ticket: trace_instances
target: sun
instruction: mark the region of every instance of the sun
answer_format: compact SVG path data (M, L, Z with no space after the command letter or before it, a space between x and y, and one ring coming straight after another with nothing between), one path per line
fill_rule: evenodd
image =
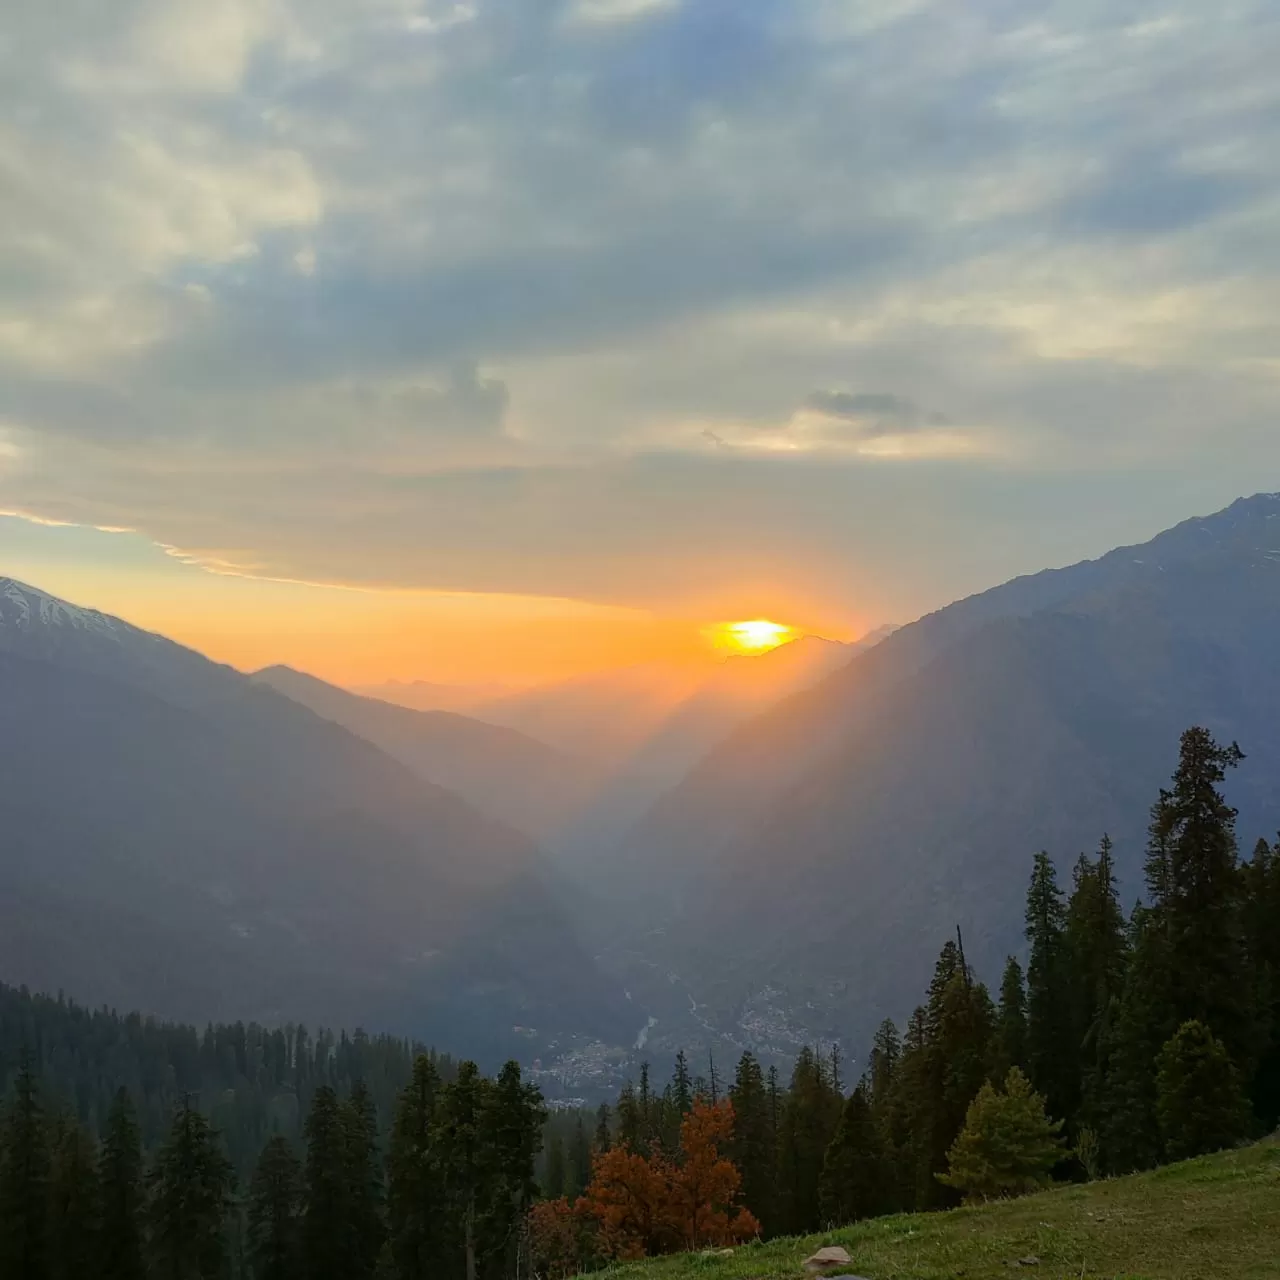
M717 646L735 652L750 654L759 654L778 647L795 638L798 633L792 627L765 619L754 619L724 623L714 629Z

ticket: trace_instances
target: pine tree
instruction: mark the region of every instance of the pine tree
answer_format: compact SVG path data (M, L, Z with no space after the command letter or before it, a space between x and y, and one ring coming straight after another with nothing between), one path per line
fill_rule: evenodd
M1177 1024L1190 1020L1202 1021L1225 1045L1237 1063L1245 1061L1253 1046L1255 1029L1243 946L1235 813L1217 788L1244 757L1238 746L1220 747L1205 728L1189 728L1182 738L1179 761L1170 790L1162 790L1151 816L1146 874L1154 911L1168 938L1172 1004Z
M348 1276L353 1280L369 1280L374 1275L385 1235L382 1213L384 1194L381 1164L378 1151L378 1128L376 1110L366 1085L358 1078L343 1109L342 1122L344 1133L344 1169L347 1186L346 1197L351 1245Z
M637 1154L641 1153L642 1141L642 1119L639 1105L633 1085L628 1080L622 1087L617 1104L618 1124L617 1140L620 1145Z
M0 1276L5 1280L47 1280L49 1273L48 1204L50 1171L49 1134L38 1084L25 1050L9 1101L0 1122Z
M73 1117L65 1117L55 1126L50 1181L49 1239L50 1243L50 1274L54 1280L79 1280L98 1273L101 1213L97 1165L98 1154L91 1138Z
M1161 1050L1157 1066L1157 1112L1169 1160L1184 1159L1228 1147L1245 1136L1248 1120L1247 1103L1235 1068L1224 1046L1203 1023L1185 1022Z
M303 1273L308 1280L344 1280L354 1272L354 1248L350 1223L349 1185L347 1175L347 1135L342 1106L331 1086L321 1085L314 1093L305 1126L306 1154L304 1169L304 1213L302 1229Z
M1025 1071L1028 1067L1026 997L1022 968L1015 957L1010 956L1007 960L1002 979L996 1019L993 1078L999 1080L1005 1079L1010 1069L1015 1066Z
M829 1225L844 1225L888 1211L891 1176L881 1134L873 1117L867 1084L863 1081L854 1091L845 1103L837 1130L825 1154L820 1186L821 1217Z
M1052 1114L1069 1119L1076 1114L1080 1081L1079 1054L1081 1038L1076 1024L1066 932L1066 911L1053 862L1044 851L1036 855L1027 899L1026 935L1031 947L1027 975L1027 1070L1035 1089L1044 1095Z
M176 1113L168 1137L160 1149L148 1178L150 1239L154 1269L167 1280L218 1280L227 1258L225 1231L232 1204L234 1172L206 1118L184 1098Z
M145 1280L145 1267L141 1230L143 1203L143 1163L139 1130L131 1097L126 1089L120 1088L115 1095L108 1114L98 1169L101 1209L98 1267L99 1280Z
M557 1199L566 1196L568 1181L568 1166L563 1138L558 1134L553 1134L549 1142L545 1177L542 1189L546 1199Z
M566 1173L567 1179L566 1194L575 1200L583 1194L590 1178L591 1166L591 1150L582 1113L578 1114L568 1154Z
M479 1265L480 1231L486 1196L492 1181L492 1153L485 1141L485 1113L490 1085L480 1074L474 1062L463 1062L460 1067L456 1079L442 1090L438 1134L442 1187L446 1207L443 1217L450 1227L450 1248L444 1270L465 1274L465 1280L476 1280Z
M812 1049L805 1046L798 1055L782 1110L779 1141L778 1194L782 1229L793 1235L817 1229L821 1224L819 1185L823 1160L840 1118L841 1100L831 1087L827 1074Z
M1096 1129L1103 1123L1104 1094L1111 1069L1110 1056L1114 1047L1113 1029L1122 1000L1129 957L1128 935L1117 891L1111 840L1104 836L1095 861L1083 856L1076 865L1074 890L1067 909L1067 945L1071 975L1073 1017L1081 1048L1080 1122Z
M1257 1011L1257 1064L1251 1087L1253 1109L1264 1131L1270 1132L1280 1125L1280 927L1280 841L1274 849L1266 840L1258 840L1252 860L1243 869L1243 923L1245 951L1251 976L1254 1006Z
M776 1230L776 1146L770 1112L770 1101L763 1072L758 1061L749 1050L740 1058L729 1094L735 1117L730 1152L732 1160L742 1175L741 1198L743 1203L761 1223L766 1235Z
M948 1173L938 1175L941 1182L961 1192L970 1202L1031 1192L1047 1184L1050 1171L1061 1157L1060 1121L1051 1122L1046 1115L1044 1099L1034 1092L1028 1078L1016 1067L1009 1072L1002 1093L986 1082L969 1108L964 1128L949 1151Z
M869 1100L886 1161L886 1200L889 1208L896 1210L912 1203L914 1191L914 1168L910 1159L910 1132L903 1104L902 1071L903 1045L896 1024L886 1019L875 1032L869 1063Z
M301 1254L302 1167L287 1138L277 1135L268 1140L261 1153L250 1184L248 1206L248 1253L253 1266L254 1280L301 1280Z
M612 1144L610 1108L607 1103L601 1103L597 1111L597 1117L593 1144L595 1153L602 1153L609 1150Z
M400 1095L391 1128L388 1159L388 1220L391 1251L398 1280L426 1280L437 1272L441 1242L439 1219L442 1208L443 1194L434 1143L440 1082L435 1066L425 1053L415 1058L412 1079Z
M523 1082L519 1064L509 1060L485 1092L481 1122L481 1160L488 1177L478 1194L482 1207L480 1223L481 1265L489 1269L498 1267L505 1275L514 1259L519 1229L538 1191L533 1170L542 1145L542 1131L547 1116L538 1087Z
M693 1086L686 1056L682 1048L676 1056L672 1082L672 1101L681 1119L688 1114L693 1104Z

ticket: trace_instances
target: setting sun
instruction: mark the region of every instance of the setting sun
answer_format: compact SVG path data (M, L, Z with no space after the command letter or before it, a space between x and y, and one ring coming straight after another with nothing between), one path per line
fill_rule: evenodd
M718 646L732 651L755 654L764 652L777 647L795 638L797 634L792 627L765 619L755 619L725 623L715 630Z

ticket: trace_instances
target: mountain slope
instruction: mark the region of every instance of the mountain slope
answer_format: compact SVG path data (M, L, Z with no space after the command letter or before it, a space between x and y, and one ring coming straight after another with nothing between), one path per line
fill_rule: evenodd
M1280 497L1262 496L1100 560L1009 584L904 628L820 684L741 729L639 826L627 850L669 892L643 927L665 926L664 947L719 1027L740 1034L743 1005L767 987L814 1032L852 1034L859 1049L880 1016L903 1016L926 977L930 947L964 925L966 948L992 980L1004 954L1020 946L1022 898L1031 852L1046 846L1064 865L1110 830L1130 897L1138 891L1145 814L1175 763L1178 733L1193 722L1240 741L1250 758L1230 783L1246 841L1280 826L1280 671L1273 638L1280 632Z
M908 1280L1002 1280L1012 1274L1030 1274L1044 1280L1095 1280L1117 1277L1170 1280L1212 1276L1215 1280L1259 1280L1276 1274L1277 1242L1280 1238L1280 1199L1275 1192L1280 1173L1280 1142L1273 1140L1131 1176L1059 1188L1023 1198L946 1212L878 1218L808 1238L784 1238L721 1253L705 1252L613 1265L609 1274L617 1280L752 1280L803 1275L803 1261L824 1245L843 1245L853 1259L848 1268L860 1275Z
M431 786L367 742L229 669L115 619L77 609L8 580L0 580L0 685L8 731L0 737L0 968L5 978L183 1017L274 1017L361 1020L495 1053L510 1050L514 1024L558 1032L610 1024L610 996L575 943L535 845L443 789Z
M277 666L258 671L252 678L378 746L425 779L457 792L481 810L541 839L555 834L582 800L585 789L582 766L568 756L514 730L446 711L417 711L348 692L286 666Z

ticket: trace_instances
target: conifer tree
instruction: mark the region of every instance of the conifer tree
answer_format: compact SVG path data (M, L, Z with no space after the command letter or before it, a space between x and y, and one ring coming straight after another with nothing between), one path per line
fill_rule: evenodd
M254 1280L302 1280L300 1268L301 1257L302 1167L287 1138L277 1135L269 1139L261 1153L250 1184L248 1203L248 1253L252 1263Z
M631 1151L639 1154L643 1145L642 1138L642 1119L639 1105L633 1085L628 1080L622 1087L617 1104L618 1126L617 1140L619 1144Z
M50 1273L53 1280L79 1280L97 1274L99 1260L100 1198L97 1171L97 1151L91 1138L73 1117L64 1117L55 1127L52 1148L49 1219Z
M364 1080L357 1079L343 1108L342 1123L344 1134L344 1171L347 1184L346 1199L351 1246L348 1277L352 1280L369 1280L374 1274L385 1236L383 1213L384 1188L378 1148L378 1127L375 1107Z
M1022 968L1015 957L1011 956L1007 959L1002 979L996 1019L995 1042L993 1057L993 1079L1004 1080L1011 1068L1016 1066L1025 1071L1027 1067L1027 1034L1026 995Z
M680 1049L676 1056L672 1082L672 1101L681 1119L688 1114L693 1104L693 1084L684 1050Z
M567 1195L568 1177L568 1166L563 1138L558 1134L553 1134L549 1140L545 1177L542 1188L545 1199L558 1199Z
M929 1127L927 1167L919 1169L918 1180L926 1195L922 1207L931 1207L939 1202L938 1183L934 1175L946 1169L947 1151L964 1124L968 1106L990 1073L995 1013L985 986L975 983L958 945L947 943L939 960L926 1009L927 1042L925 1056L929 1092L926 1104Z
M489 1085L472 1061L460 1065L456 1079L442 1090L438 1135L443 1190L446 1209L443 1216L450 1228L450 1245L444 1270L465 1275L465 1280L476 1280L479 1266L480 1235L486 1195L492 1180L492 1153L485 1141L485 1115Z
M760 1063L749 1050L740 1058L729 1093L734 1115L733 1137L730 1146L731 1159L742 1175L741 1200L759 1221L767 1234L776 1229L776 1147L770 1110L770 1100Z
M1157 1064L1157 1110L1167 1158L1179 1160L1221 1149L1241 1140L1247 1129L1247 1103L1235 1068L1224 1046L1203 1023L1191 1021L1184 1023L1162 1049Z
M590 1178L591 1166L591 1150L582 1113L578 1114L568 1154L566 1172L567 1179L566 1194L575 1200L583 1194Z
M822 1221L831 1225L844 1225L888 1211L890 1203L891 1176L881 1134L874 1120L869 1098L869 1087L864 1080L845 1102L836 1132L825 1154L820 1186L820 1205Z
M49 1280L48 1202L50 1169L49 1132L38 1085L29 1058L24 1051L12 1092L0 1120L0 1277L4 1280Z
M206 1118L184 1097L148 1177L149 1191L148 1213L150 1246L154 1270L166 1280L219 1280L227 1258L225 1227L232 1207L234 1172Z
M1120 1174L1150 1167L1160 1159L1161 1141L1156 1111L1156 1059L1162 1045L1174 1031L1169 990L1170 969L1167 935L1148 909L1136 908L1130 923L1130 957L1124 991L1113 1019L1106 1024L1098 1053L1109 1067L1101 1083L1098 1118L1090 1117L1090 1127L1097 1123L1103 1168L1109 1173Z
M1078 1100L1080 1033L1076 1025L1066 933L1066 912L1053 861L1043 851L1035 856L1026 909L1026 936L1031 947L1027 973L1027 1070L1035 1089L1044 1095L1052 1115L1074 1117Z
M610 1108L607 1103L601 1103L597 1111L597 1117L593 1145L595 1153L602 1153L608 1151L612 1145Z
M305 1126L306 1154L304 1169L304 1214L302 1230L303 1273L308 1280L345 1280L354 1270L354 1250L347 1172L347 1133L342 1106L331 1086L321 1085L314 1093Z
M1162 791L1151 815L1146 876L1154 911L1167 937L1174 1022L1201 1021L1222 1041L1238 1064L1246 1060L1253 1045L1254 1029L1242 937L1239 872L1235 829L1236 813L1217 788L1244 757L1237 744L1222 748L1205 728L1195 727L1183 733L1179 761L1170 789Z
M536 1195L535 1162L542 1146L542 1131L547 1115L537 1086L523 1082L519 1063L508 1061L491 1084L485 1082L480 1120L480 1158L486 1177L482 1177L478 1198L482 1207L479 1231L482 1265L508 1270L503 1264L513 1259L519 1228Z
M440 1081L435 1066L425 1053L415 1058L412 1078L398 1099L389 1141L387 1201L390 1246L398 1280L428 1280L438 1268L442 1235L439 1219L443 1209L443 1195L437 1154L434 1148Z
M1253 1001L1257 1014L1257 1062L1251 1089L1253 1109L1263 1130L1269 1133L1280 1124L1280 925L1280 841L1274 849L1266 840L1258 840L1252 859L1243 870L1243 925L1245 950L1251 976Z
M949 1152L948 1172L938 1175L941 1182L963 1193L967 1200L976 1201L1031 1192L1047 1184L1050 1171L1061 1157L1060 1121L1050 1121L1046 1115L1044 1099L1033 1091L1030 1081L1017 1067L1010 1070L1002 1092L985 1082L967 1112L965 1125Z
M1076 866L1073 893L1067 908L1067 944L1071 974L1075 1032L1080 1040L1080 1121L1095 1129L1103 1123L1104 1093L1111 1070L1110 1056L1114 1048L1114 1023L1119 1015L1129 957L1128 935L1117 891L1111 840L1104 836L1095 861L1083 855Z
M99 1236L98 1275L101 1280L145 1280L145 1267L141 1228L143 1205L143 1162L139 1129L132 1100L127 1090L122 1087L116 1093L108 1113L98 1168L101 1214Z
M812 1049L806 1046L798 1055L782 1110L780 1125L778 1188L782 1229L793 1235L817 1229L821 1224L819 1185L823 1160L840 1117L841 1100L831 1087L827 1074Z

